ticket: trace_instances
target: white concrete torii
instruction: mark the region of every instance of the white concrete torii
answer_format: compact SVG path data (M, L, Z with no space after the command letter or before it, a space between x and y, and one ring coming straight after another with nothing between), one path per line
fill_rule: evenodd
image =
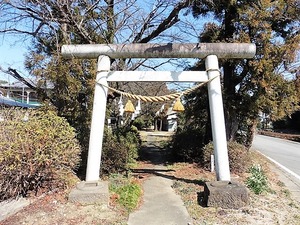
M80 58L91 59L98 58L96 83L95 88L89 146L86 176L86 182L98 182L100 174L100 170L102 147L103 135L105 123L106 102L108 90L107 85L107 81L157 81L180 82L204 82L216 77L208 83L208 90L212 130L215 160L216 176L218 181L230 181L230 175L224 115L221 87L219 72L218 58L253 58L257 49L254 44L238 43L194 43L182 44L178 43L158 44L146 44L98 44L66 45L62 46L62 55L67 58ZM206 71L185 71L181 72L163 71L114 71L110 72L110 58L205 58Z

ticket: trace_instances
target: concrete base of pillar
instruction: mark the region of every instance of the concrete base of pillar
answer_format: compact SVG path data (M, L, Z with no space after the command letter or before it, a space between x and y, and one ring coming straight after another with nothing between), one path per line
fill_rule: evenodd
M212 182L206 182L204 188L204 203L208 206L225 208L236 209L243 207L247 205L249 199L248 192L245 186L235 182L221 181L216 181Z
M82 182L77 185L77 187L72 190L69 195L69 201L74 203L78 203L86 205L91 204L95 204L99 205L108 206L109 200L108 182L104 181L99 181L97 182Z

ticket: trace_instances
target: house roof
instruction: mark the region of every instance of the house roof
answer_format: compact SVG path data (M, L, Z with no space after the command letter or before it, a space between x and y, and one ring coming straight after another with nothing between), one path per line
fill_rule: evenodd
M0 84L0 87L14 89L20 89L20 90L24 88L27 89L32 89L27 85L20 81L16 81L12 83L4 83ZM34 81L30 79L25 79L28 83L35 87L37 87L37 82ZM53 83L48 81L46 84L46 88L44 89L53 89L54 87Z
M8 106L13 107L31 108L36 108L37 106L24 103L19 102L3 96L1 94L0 97L0 105Z

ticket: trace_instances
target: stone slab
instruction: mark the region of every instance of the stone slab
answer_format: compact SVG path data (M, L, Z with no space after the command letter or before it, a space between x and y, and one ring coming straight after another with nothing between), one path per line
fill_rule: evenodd
M9 200L1 202L0 203L0 222L5 219L21 210L25 207L31 204L32 200L24 198L20 198L18 199Z
M106 206L108 206L109 202L109 198L108 183L107 181L99 181L95 182L82 182L80 183L70 192L68 201L75 203L78 203L86 205L91 204L96 204Z
M204 188L204 203L208 206L226 208L233 209L237 209L245 206L248 204L249 198L248 191L245 186L242 185L236 182L220 181L216 181L212 182L206 182Z

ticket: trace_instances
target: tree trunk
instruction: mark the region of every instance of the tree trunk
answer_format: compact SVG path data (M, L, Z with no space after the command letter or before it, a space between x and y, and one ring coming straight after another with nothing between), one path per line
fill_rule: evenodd
M248 127L247 137L245 145L249 150L250 148L252 145L252 144L254 137L257 125L257 121L258 123L257 119L252 119Z
M239 109L234 108L236 99L236 94L235 85L236 87L235 78L235 64L232 60L228 60L223 64L224 74L224 103L225 105L224 110L226 127L226 131L227 141L231 141L235 140L235 136L238 129L239 123L236 111ZM236 8L232 5L229 4L225 11L224 25L225 27L223 33L223 40L232 40L235 29L233 21L236 16Z
M160 126L159 131L162 131L163 120L161 118L160 120Z

